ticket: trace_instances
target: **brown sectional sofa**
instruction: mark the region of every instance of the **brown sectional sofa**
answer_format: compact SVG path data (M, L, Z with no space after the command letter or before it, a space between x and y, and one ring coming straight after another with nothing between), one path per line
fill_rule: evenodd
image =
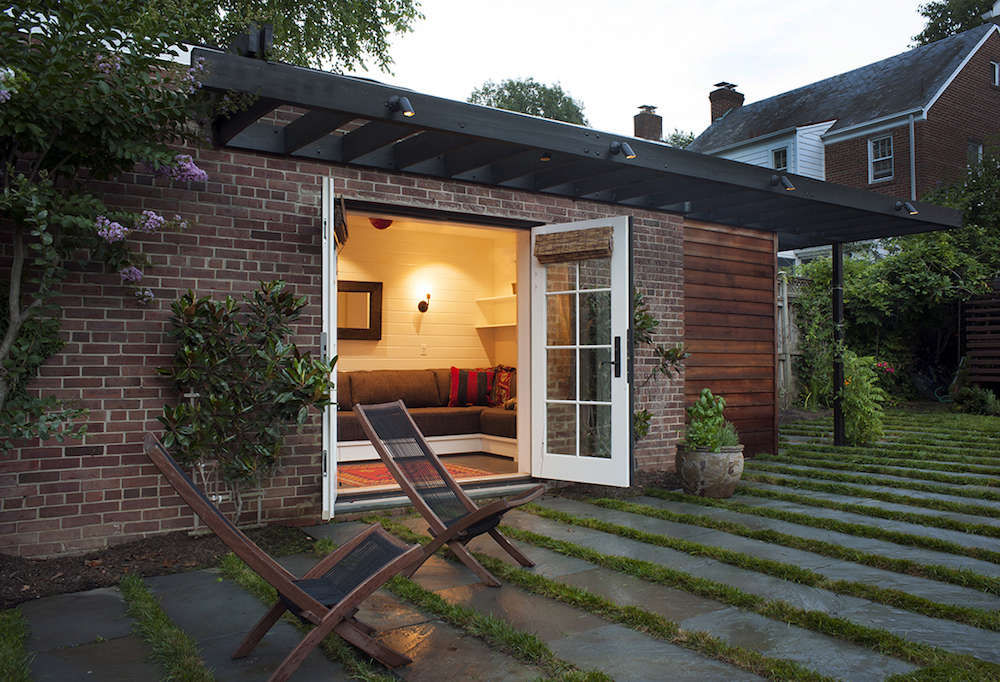
M352 409L354 404L378 404L402 399L425 436L459 435L480 433L507 438L516 438L516 411L484 406L448 407L450 380L450 369L349 371L337 373L338 408L337 421L337 442L361 441L367 439Z

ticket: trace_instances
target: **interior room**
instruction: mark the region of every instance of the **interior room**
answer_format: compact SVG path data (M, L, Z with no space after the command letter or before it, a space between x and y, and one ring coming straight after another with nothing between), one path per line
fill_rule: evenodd
M346 215L347 240L337 253L337 486L341 494L379 492L397 487L351 411L354 403L370 404L402 399L442 462L464 484L527 476L526 458L519 458L517 435L517 384L527 385L527 378L518 376L518 302L527 309L527 291L518 292L518 251L527 248L528 234L522 231L392 215L351 212Z

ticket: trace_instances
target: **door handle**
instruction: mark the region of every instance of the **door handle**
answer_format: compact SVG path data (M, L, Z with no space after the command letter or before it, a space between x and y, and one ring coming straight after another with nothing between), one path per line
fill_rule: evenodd
M613 360L607 361L603 361L599 364L602 366L609 364L613 366L615 379L621 377L621 336L615 336L613 344Z

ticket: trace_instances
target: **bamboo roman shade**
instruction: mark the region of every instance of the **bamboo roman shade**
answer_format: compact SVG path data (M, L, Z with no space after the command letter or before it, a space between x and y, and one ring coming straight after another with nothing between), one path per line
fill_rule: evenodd
M534 248L534 256L543 264L607 257L612 254L612 226L575 230L537 235Z

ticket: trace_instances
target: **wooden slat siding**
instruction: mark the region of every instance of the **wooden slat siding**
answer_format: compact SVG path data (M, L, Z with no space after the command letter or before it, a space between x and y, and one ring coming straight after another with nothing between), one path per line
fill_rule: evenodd
M1000 281L993 283L994 292L978 297L965 304L963 311L965 327L969 378L972 382L990 384L1000 383Z
M688 405L697 398L702 388L707 387L727 400L727 416L739 430L747 454L775 451L777 446L776 333L775 323L776 267L777 242L773 235L751 230L686 221L684 249L685 305L685 344L690 355L685 364L685 400Z

